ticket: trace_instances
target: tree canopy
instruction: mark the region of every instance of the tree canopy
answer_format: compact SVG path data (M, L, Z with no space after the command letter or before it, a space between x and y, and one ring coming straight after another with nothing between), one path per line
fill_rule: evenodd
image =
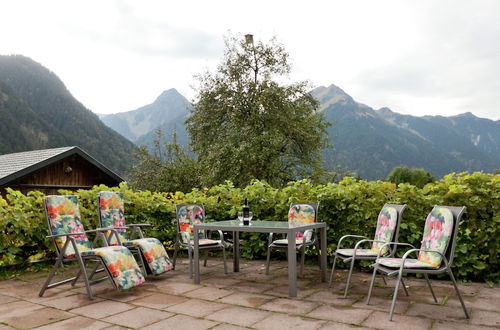
M206 72L196 77L199 83L194 107L186 123L193 151L197 154L201 172L203 184L211 185L230 180L237 186L245 185L253 179L261 179L277 186L298 178L312 177L321 172L321 150L327 146L326 129L327 125L321 113L317 111L318 103L308 92L309 86L307 82L286 83L291 69L288 54L283 46L274 38L267 43L260 41L255 44L233 36L226 38L226 48L224 56L215 73Z
M428 172L421 168L409 168L405 166L396 166L390 173L387 178L387 181L397 184L402 183L409 183L418 187L423 188L426 184L436 181L432 174Z

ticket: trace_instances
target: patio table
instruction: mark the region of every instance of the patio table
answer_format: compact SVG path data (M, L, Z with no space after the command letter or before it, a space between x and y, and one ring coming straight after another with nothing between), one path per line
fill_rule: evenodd
M228 220L208 223L194 224L194 283L199 285L200 281L199 254L199 241L198 232L201 230L217 230L234 232L233 257L233 272L239 272L239 232L283 233L288 235L288 270L289 292L289 297L297 297L297 291L296 284L297 280L296 257L296 233L310 229L320 229L320 233L321 253L320 257L321 277L322 282L326 282L326 273L327 263L326 248L327 244L326 239L326 223L319 222L313 223L298 224L294 225L284 221L252 221L251 225L245 226L241 224L239 220Z

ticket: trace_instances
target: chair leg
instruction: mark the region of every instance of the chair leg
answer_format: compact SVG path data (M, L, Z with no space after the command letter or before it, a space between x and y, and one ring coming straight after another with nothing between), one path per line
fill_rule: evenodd
M457 294L467 319L469 319L470 318L464 302L462 298L461 294L459 290L453 274L451 269L448 269L448 273L452 281Z
M88 277L83 259L80 254L77 253L76 256L80 265L80 269L83 276L83 278L87 293L90 300L93 300L93 297ZM75 250L76 252L76 248L75 246Z
M401 278L401 283L405 292L406 296L409 296L409 293L404 282L403 278Z
M224 274L227 274L227 269L226 254L225 247L222 247L223 256L224 270Z
M303 274L305 261L305 244L303 244L301 248L301 266L299 276L301 278L303 278Z
M188 251L189 270L190 279L191 278L193 278L193 258L192 253L193 253L192 249L189 248Z
M332 267L329 283L329 288L331 287L333 282L334 276L335 267L336 265L337 255L335 255Z
M93 280L92 279L96 272L98 267L99 267L100 263L98 262L96 262L96 264L93 268L90 274L89 279L89 280ZM81 274L81 271L79 271L78 276Z
M384 283L384 285L387 285L387 282L384 275L385 274L381 274L382 279Z
M63 257L62 253L57 259L48 276L39 293L39 295L41 298L48 287L57 270L60 266L62 262Z
M396 285L393 296L393 299L391 305L388 319L390 320L388 321L392 321L393 313L395 308L398 292L400 283L401 283L403 271L400 268Z
M81 274L81 270L80 269L72 282L71 281L71 286L74 286L79 278Z
M271 248L268 246L266 262L266 275L269 275L269 270L270 260Z
M320 244L318 240L316 240L316 246L318 253L318 265L321 270L321 249ZM327 267L326 264L325 267Z
M369 305L370 303L371 296L374 283L376 275L377 270L374 266L373 276L372 274L371 284L370 285L367 299L366 304Z
M172 266L172 270L175 270L177 256L178 250L178 242L177 240L174 246L174 250Z
M438 303L438 301L436 297L432 287L431 284L431 283L428 277L428 274L424 274L424 276L425 278L432 295L434 299L435 303Z
M204 267L208 266L207 265L208 255L208 250L205 250L204 257Z
M346 298L349 290L349 287L351 278L354 265L356 259L352 258L349 272L345 289L344 294L344 298Z

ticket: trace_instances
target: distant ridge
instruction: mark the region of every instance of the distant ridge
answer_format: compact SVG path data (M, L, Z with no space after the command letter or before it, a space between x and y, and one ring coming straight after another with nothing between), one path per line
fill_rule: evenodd
M78 146L111 169L121 174L131 165L132 159L131 155L136 146L102 123L99 118L73 97L59 78L45 67L27 57L19 55L5 56L0 56L0 122L0 154L60 147L71 145Z

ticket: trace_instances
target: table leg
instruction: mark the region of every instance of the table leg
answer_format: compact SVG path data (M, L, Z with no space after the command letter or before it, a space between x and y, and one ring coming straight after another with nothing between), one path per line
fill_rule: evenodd
M240 251L239 244L239 232L233 232L233 241L234 239L233 248L233 272L239 272L239 255Z
M321 240L320 245L321 243L321 278L322 282L326 282L327 274L327 242L326 227L324 227L320 229Z
M293 230L287 235L288 241L288 269L289 291L289 297L297 297L297 289L296 284L297 286L296 251L296 234Z
M193 262L194 264L194 283L199 285L200 281L200 277L199 256L199 243L198 230L195 226L194 231L194 254Z

